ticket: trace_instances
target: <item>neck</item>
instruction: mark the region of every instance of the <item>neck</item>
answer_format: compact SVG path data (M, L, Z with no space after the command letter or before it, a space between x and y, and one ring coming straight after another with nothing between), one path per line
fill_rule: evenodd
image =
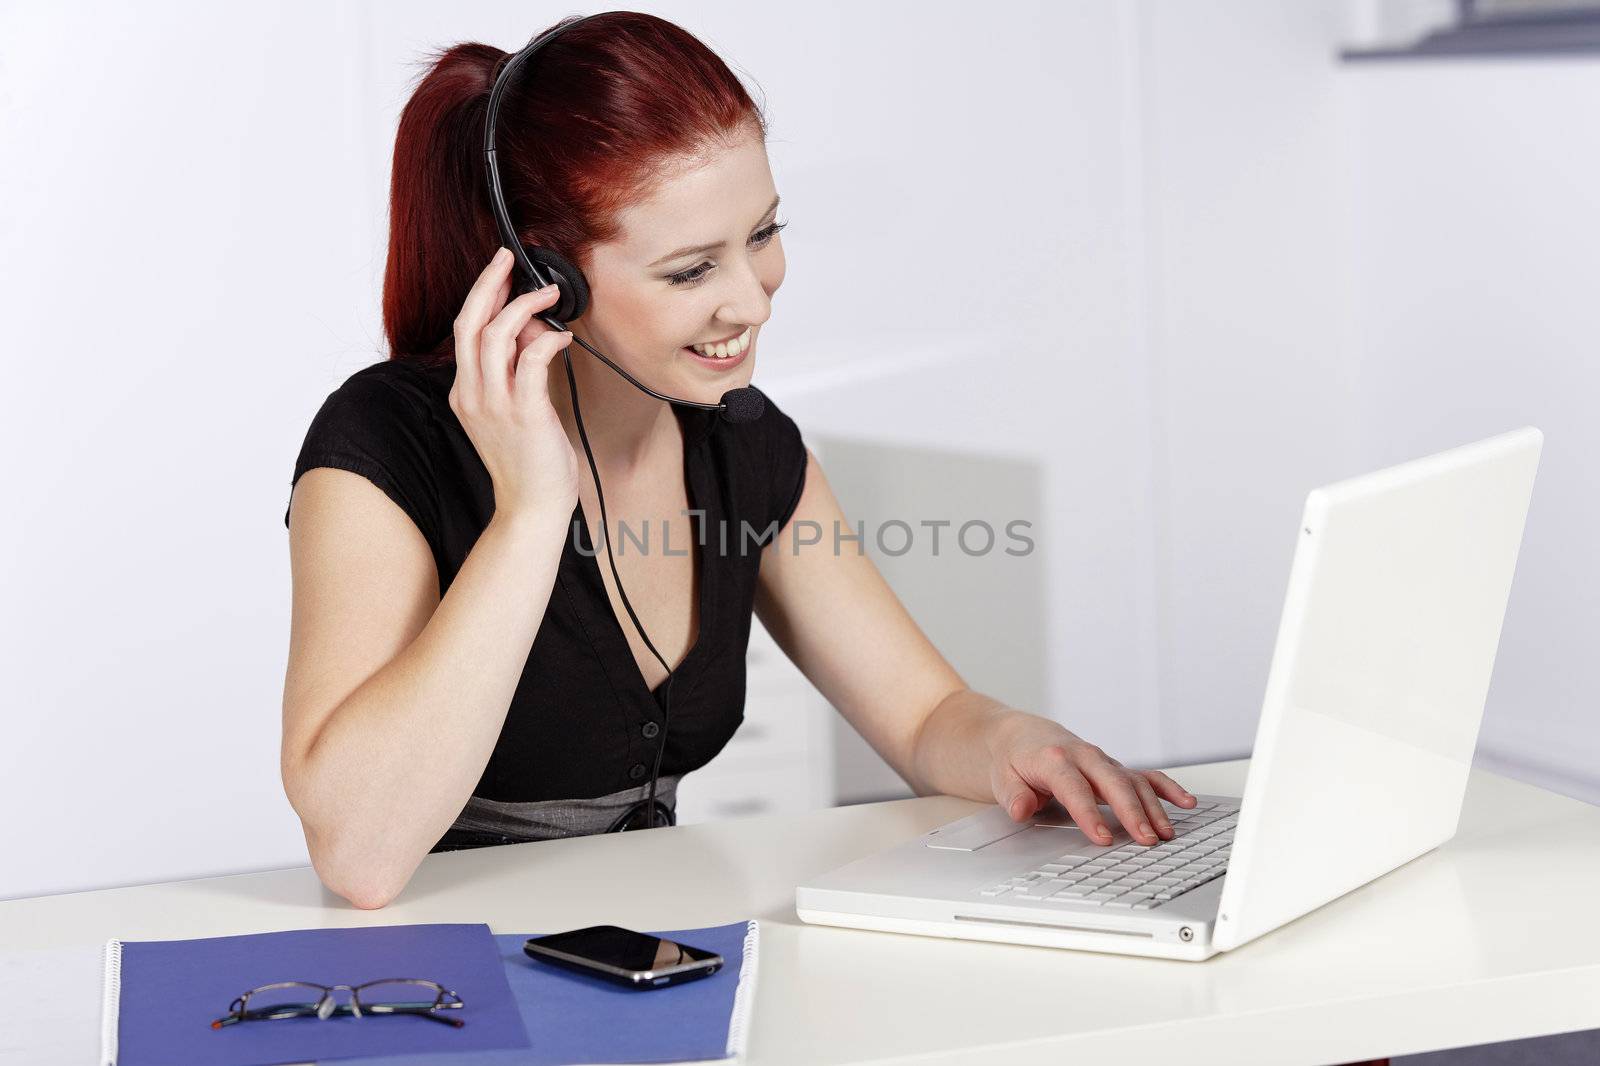
M584 429L598 466L626 472L643 463L663 436L676 433L676 417L669 404L641 392L574 340L569 349L573 374L576 381ZM563 356L560 352L548 364L548 390L550 399L579 457L580 469L586 467ZM662 392L653 382L643 382Z

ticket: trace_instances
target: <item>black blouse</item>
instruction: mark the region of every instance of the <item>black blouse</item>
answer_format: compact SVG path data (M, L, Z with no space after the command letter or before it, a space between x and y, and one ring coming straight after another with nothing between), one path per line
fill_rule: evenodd
M596 554L580 505L575 507L548 606L511 701L504 725L474 796L509 802L602 796L646 783L661 737L663 684L649 691L622 628L632 622L613 611L598 568L607 565L603 545ZM706 765L729 741L743 719L746 653L761 549L792 516L804 485L806 453L797 425L768 399L762 418L736 426L712 412L673 404L684 433L684 466L697 543L671 549L700 551L699 625L696 642L674 673L670 722L660 768L661 777L684 774ZM431 368L389 359L357 371L329 396L313 419L294 468L290 488L307 469L323 466L350 470L371 480L411 517L432 549L443 597L494 511L492 480L448 402L454 365ZM659 523L653 523L650 551L660 552ZM580 455L580 474L590 476Z

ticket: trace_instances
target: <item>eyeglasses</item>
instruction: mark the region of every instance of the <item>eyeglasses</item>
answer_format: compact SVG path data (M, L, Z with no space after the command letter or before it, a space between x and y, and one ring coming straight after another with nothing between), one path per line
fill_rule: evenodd
M217 1029L243 1021L315 1016L324 1021L333 1014L354 1015L417 1014L458 1028L464 1025L463 1019L445 1017L435 1012L442 1009L459 1009L465 1005L459 996L435 982L419 979L380 979L357 986L343 985L326 986L312 983L292 981L267 984L247 991L232 1002L227 1015L212 1022L210 1027ZM336 1003L333 993L339 989L350 991L350 1003Z

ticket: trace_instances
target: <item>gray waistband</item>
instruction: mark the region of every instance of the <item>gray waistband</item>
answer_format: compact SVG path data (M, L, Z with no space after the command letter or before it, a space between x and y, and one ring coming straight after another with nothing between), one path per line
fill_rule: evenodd
M535 840L603 833L629 807L649 797L648 783L599 797L520 802L501 802L473 795L451 828L504 834L522 840ZM676 811L676 787L681 775L663 775L657 780L656 799L671 810Z

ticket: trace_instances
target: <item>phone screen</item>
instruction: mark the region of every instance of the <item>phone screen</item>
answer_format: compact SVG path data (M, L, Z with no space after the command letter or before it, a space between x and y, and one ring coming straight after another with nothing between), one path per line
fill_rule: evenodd
M636 971L656 970L716 958L716 953L679 944L672 941L611 925L602 925L535 938L533 942L541 946L625 970Z

